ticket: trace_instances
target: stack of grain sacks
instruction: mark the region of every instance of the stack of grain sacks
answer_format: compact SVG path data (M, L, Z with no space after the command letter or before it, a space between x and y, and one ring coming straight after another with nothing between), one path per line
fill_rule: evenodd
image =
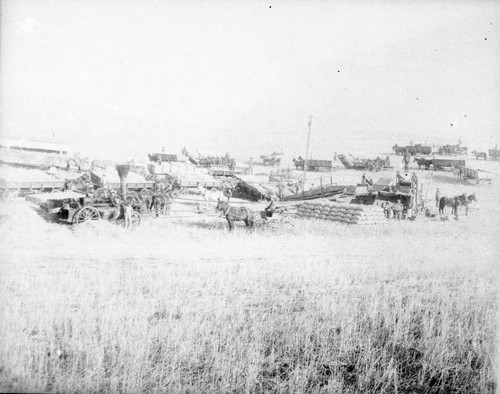
M359 205L330 202L307 202L299 206L297 213L300 217L319 220L326 220L350 224L380 224L386 222L383 209L378 206Z

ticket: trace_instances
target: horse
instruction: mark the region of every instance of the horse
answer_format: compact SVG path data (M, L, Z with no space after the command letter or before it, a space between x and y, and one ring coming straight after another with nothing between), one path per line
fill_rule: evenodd
M299 156L298 159L293 158L293 162L297 170L302 169L303 171L305 163L304 158L303 160L301 156Z
M216 201L225 199L225 197L227 197L228 201L229 201L230 196L226 196L224 193L224 192L218 189L209 189L202 187L199 182L197 185L198 193L198 194L203 195L202 196L205 201L206 206L208 209L208 202L211 201Z
M432 159L420 158L414 158L414 162L416 162L420 170L421 166L425 166L424 167L427 171L431 165L433 164L433 160Z
M253 228L255 219L255 213L251 210L245 207L230 207L228 202L220 200L218 200L216 210L221 212L226 218L229 227L229 231L233 230L235 221L243 221L248 228L251 229Z
M479 152L475 150L474 149L471 153L476 156L476 161L479 158L484 158L484 160L487 160L487 156L486 152Z
M396 144L391 148L393 149L396 155L402 155L404 154L406 149L405 147L401 147Z
M466 210L466 217L468 214L468 205L472 202L477 200L474 193L468 196L468 198L464 192L464 194L451 198L445 197L441 197L439 204L439 214L444 214L444 207L448 206L452 207L452 214L458 215L458 207L461 205L465 206Z
M152 195L150 200L149 211L152 211L153 207L154 207L157 218L161 214L169 216L170 214L170 207L173 201L172 194L168 192L166 193L156 193Z

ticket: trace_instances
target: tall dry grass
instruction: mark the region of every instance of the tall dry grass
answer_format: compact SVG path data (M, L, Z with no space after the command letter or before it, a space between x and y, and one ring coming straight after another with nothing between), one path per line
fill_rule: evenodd
M223 220L210 219L175 223L160 220L148 222L132 233L107 223L93 223L74 229L41 222L31 215L29 223L45 236L35 237L13 217L2 223L1 295L0 316L0 378L2 391L45 392L344 392L443 392L486 393L495 391L497 313L498 251L491 233L474 218L456 223L398 223L372 228L303 221L295 228L248 232L240 226L230 235Z

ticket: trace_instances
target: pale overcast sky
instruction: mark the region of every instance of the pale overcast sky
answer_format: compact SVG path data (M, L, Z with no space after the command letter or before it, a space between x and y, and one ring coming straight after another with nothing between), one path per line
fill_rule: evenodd
M485 149L499 142L500 102L500 47L498 37L500 2L470 1L236 1L84 0L44 1L3 0L1 10L0 129L3 136L45 138L53 136L87 149L94 147L100 155L120 151L129 155L139 151L159 150L163 146L176 151L185 146L205 153L222 154L228 151L238 156L253 156L280 149L292 154L303 154L309 116L313 115L311 149L316 158L330 157L334 151L364 150L376 145L388 152L393 142L455 142L461 136L464 144Z

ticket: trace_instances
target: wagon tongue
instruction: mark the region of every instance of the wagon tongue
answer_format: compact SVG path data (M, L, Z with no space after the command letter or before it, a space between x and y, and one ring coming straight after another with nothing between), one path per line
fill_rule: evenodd
M121 189L123 200L127 199L126 198L126 180L130 169L130 165L128 164L117 164L116 167L120 180Z

